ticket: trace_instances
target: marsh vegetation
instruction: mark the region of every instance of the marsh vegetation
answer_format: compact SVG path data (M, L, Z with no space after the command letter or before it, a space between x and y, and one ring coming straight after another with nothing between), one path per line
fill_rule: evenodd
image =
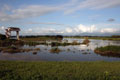
M21 38L22 40L8 39L0 40L0 54L2 58L0 59L7 59L4 55L4 52L5 53L18 53L14 55L13 56L15 56L15 59L18 59L17 54L20 56L29 57L27 56L23 56L28 54L25 53L27 53L32 57L29 59L34 60L33 59L39 60L43 59L43 60L62 61L66 60L75 61L87 60L88 61L105 60L110 61L114 60L116 61L120 60L119 55L120 54L114 54L113 56L113 53L108 55L108 54L98 54L95 49L101 47L103 47L111 45L117 46L120 45L120 42L118 41L101 40L89 39L89 37L84 37L84 39L78 38L65 38L61 37L57 39L57 37L45 36L40 36L42 37L35 36L37 37L32 36L32 37L23 37ZM53 54L51 53L57 53L57 55ZM10 54L5 54L6 55L7 55L11 56ZM27 39L25 40L23 40L23 38ZM31 40L34 38L36 40ZM9 59L13 59L9 57L8 59ZM33 55L37 55L38 56L33 56ZM105 56L107 57L103 57L102 56ZM102 57L102 58L101 60L101 56ZM30 58L26 58L28 59ZM20 58L19 60L21 60ZM113 58L114 57L116 58Z
M89 39L104 40L107 40L120 41L120 35L114 35L112 36L65 36L65 38L76 38L83 39L87 37Z
M109 56L116 57L120 57L120 46L109 45L111 46L100 47L95 49L95 52L98 54L105 56Z
M40 51L40 48L31 49L27 49L19 48L14 46L10 46L8 47L0 48L0 52L5 53L20 53L33 51Z
M0 61L0 80L120 80L120 69L119 71L120 66L120 62L31 62L15 61Z
M72 62L75 61L120 61L120 42L118 41L100 40L90 39L87 37L83 39L77 38L64 38L61 40L52 40L46 41L45 36L43 40L38 40L42 38L37 37L33 40L32 38L25 38L21 40L9 39L0 40L0 60L16 60L14 61L0 61L0 80L12 80L10 79L17 80L120 80L119 69L120 65L119 62ZM46 61L64 61L62 62L44 62ZM23 62L26 61L28 62Z

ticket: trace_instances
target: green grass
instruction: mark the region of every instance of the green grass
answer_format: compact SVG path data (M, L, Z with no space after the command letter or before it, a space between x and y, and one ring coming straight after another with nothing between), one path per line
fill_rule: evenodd
M0 80L120 80L120 62L30 62L14 61L0 61Z
M98 39L103 40L109 40L120 41L120 38L116 38L106 37L95 37L91 38L87 38L90 39L97 39L100 40Z
M95 49L95 53L99 54L103 56L114 57L120 57L120 46L119 46L109 45L111 46L100 47Z
M111 46L99 47L101 48L96 48L96 50L98 50L102 52L110 51L111 52L115 52L113 53L119 52L120 54L120 46L109 45Z
M61 39L54 37L47 37L43 36L45 37L37 37L31 38L33 37L27 38L21 38L21 40L28 41L47 41L51 40L49 41L54 40L61 40Z

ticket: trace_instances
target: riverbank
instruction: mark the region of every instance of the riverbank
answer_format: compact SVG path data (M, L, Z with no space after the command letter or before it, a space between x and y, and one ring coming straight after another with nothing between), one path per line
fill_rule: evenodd
M15 61L0 61L0 80L32 80L120 80L120 69L119 71L120 66L120 62L88 62L31 62Z

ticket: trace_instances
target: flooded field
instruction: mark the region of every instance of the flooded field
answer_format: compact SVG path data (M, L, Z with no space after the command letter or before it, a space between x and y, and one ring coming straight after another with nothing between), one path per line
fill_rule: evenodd
M36 52L32 52L16 53L2 53L1 51L0 56L0 60L19 60L23 61L21 60L28 61L120 61L120 57L116 56L105 56L97 54L94 52L95 48L103 46L113 45L117 45L120 46L120 41L114 41L104 40L100 40L90 39L90 43L87 45L83 44L79 45L75 45L61 46L52 46L52 47L49 45L41 45L31 46L25 45L21 48L25 49L29 48L31 49L40 48L40 51L39 51L35 53ZM77 41L81 43L82 41L83 43L83 39L69 38L64 38L64 40L62 41L68 40L68 42L70 42ZM60 49L56 52L53 52L50 50L55 49L57 49L55 48Z

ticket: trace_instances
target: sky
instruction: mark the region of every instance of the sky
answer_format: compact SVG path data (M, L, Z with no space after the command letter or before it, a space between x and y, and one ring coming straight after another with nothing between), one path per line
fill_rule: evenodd
M20 34L21 35L78 35L83 36L81 35L98 36L104 36L119 35L120 33L120 0L0 0L0 33L3 34L5 33L5 29L8 27L18 27L21 29ZM14 35L14 31L12 34Z

